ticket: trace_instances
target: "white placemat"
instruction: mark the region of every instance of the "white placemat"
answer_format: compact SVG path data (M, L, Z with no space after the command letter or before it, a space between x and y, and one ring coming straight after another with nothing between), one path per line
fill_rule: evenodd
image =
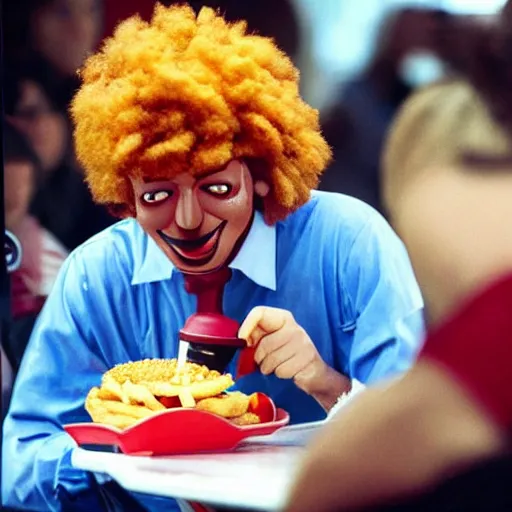
M303 452L303 448L295 446L247 446L230 453L166 457L141 457L85 450L80 448L75 449L72 455L72 463L74 467L96 473L107 474L127 490L160 496L200 502L205 504L270 511L280 510L284 504Z

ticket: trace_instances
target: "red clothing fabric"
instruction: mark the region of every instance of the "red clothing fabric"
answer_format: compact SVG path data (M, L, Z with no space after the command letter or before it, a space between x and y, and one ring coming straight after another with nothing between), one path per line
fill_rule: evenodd
M46 297L35 296L26 284L25 280L19 271L13 273L11 280L11 303L12 315L14 319L30 314L36 314L40 312L44 304Z
M37 314L41 309L54 283L61 266L67 256L67 252L53 236L39 225L33 217L27 217L16 232L22 247L22 261L19 269L11 275L11 306L13 318L17 318L29 314Z
M446 323L433 331L428 337L419 359L429 359L442 367L461 383L488 412L498 425L512 433L512 273L494 283L469 301Z

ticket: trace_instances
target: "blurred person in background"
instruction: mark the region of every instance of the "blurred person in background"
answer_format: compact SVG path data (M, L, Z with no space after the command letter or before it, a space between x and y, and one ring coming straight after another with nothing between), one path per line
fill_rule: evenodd
M406 98L420 85L439 78L447 71L440 56L440 51L454 23L454 17L440 10L421 8L406 8L391 14L383 26L375 45L375 54L361 75L344 86L336 103L324 116L323 125L324 133L333 150L334 155L333 162L324 174L320 186L322 190L341 192L361 199L381 212L379 165L383 142L388 129L398 109Z
M512 364L512 200L512 4L509 0L498 25L482 37L466 40L474 59L466 69L468 82L466 94L478 94L487 111L472 121L482 129L493 118L497 144L495 148L461 134L458 150L444 162L438 160L434 152L413 170L419 175L408 183L394 213L395 225L407 246L426 301L430 324L428 337L416 365L400 380L362 394L326 428L312 446L291 495L287 511L357 510L423 511L474 510L507 511L512 509L512 492L509 484L512 477L512 389L510 385L510 368ZM508 141L508 151L500 144L505 136ZM459 119L445 119L453 127Z
M32 202L31 209L35 217L70 251L92 236L113 223L113 219L104 207L94 204L80 168L75 160L71 137L71 127L68 119L58 108L46 76L41 74L36 70L21 70L17 68L6 72L4 88L5 110L11 123L27 136L41 162L43 177Z
M46 76L59 110L66 110L79 82L76 72L88 55L94 51L101 39L103 32L103 0L19 0L15 2L4 2L3 10L5 38L4 49L6 62L9 67L16 63L27 69L37 70L42 75Z
M29 207L41 177L41 169L38 157L26 138L8 121L4 121L4 189L5 223L6 229L12 232L18 239L23 249L23 253L20 267L11 274L11 310L13 320L10 331L10 339L5 342L6 351L13 369L17 371L35 321L51 289L63 262L67 256L67 251L52 234L42 227L37 220L30 214Z

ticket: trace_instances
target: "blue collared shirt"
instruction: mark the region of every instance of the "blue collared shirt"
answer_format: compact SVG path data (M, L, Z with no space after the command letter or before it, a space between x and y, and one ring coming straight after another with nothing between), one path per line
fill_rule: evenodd
M88 486L88 476L70 466L70 454L74 444L62 428L62 424L90 420L84 409L84 399L90 387L99 385L102 373L117 363L154 357L169 358L177 356L179 330L195 309L195 297L188 295L184 288L183 277L135 221L130 219L119 222L76 249L66 262L37 323L21 366L4 432L3 479L3 503L42 510L59 510L55 494L58 489L74 494ZM290 310L299 324L307 331L324 360L333 368L364 383L370 384L404 371L412 364L423 339L422 299L404 246L381 216L358 200L337 194L315 192L308 203L274 227L267 226L258 212L245 242L232 264L233 276L225 288L224 307L227 315L241 322L254 306L265 305ZM326 415L316 401L298 389L292 381L263 375L258 372L238 381L237 386L247 392L257 390L269 394L279 406L289 411L293 423L321 419Z

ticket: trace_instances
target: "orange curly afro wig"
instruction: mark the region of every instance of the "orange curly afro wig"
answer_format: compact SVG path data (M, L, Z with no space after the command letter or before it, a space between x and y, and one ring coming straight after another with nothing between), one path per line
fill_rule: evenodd
M96 201L110 206L121 215L134 215L134 200L129 177L169 179L185 171L196 176L222 168L232 159L246 159L254 178L266 180L271 190L262 204L266 222L271 223L283 218L308 200L331 156L330 149L320 133L318 113L300 98L298 87L299 74L289 58L277 48L270 39L247 34L245 22L229 24L211 8L202 8L198 15L187 5L166 7L157 4L150 24L136 16L123 21L97 54L89 58L81 72L83 82L72 103L71 111L75 126L75 142L78 159L85 169L88 183Z

